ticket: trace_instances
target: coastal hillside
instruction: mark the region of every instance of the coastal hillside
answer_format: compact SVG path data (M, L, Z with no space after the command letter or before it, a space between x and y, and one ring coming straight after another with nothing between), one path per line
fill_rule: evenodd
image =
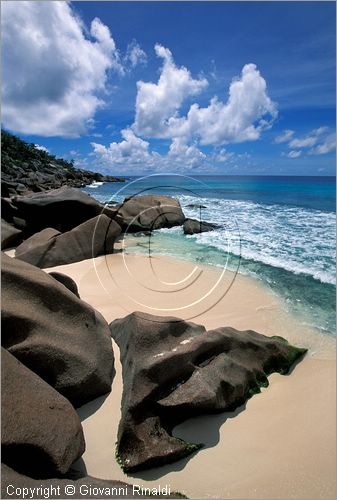
M26 194L29 192L39 192L60 187L64 185L75 187L82 187L90 184L95 181L104 182L110 182L123 181L124 179L103 175L99 173L81 169L75 167L72 161L67 161L61 158L58 158L32 144L26 142L2 129L1 132L1 167L2 173L1 190L2 196L7 197L19 194Z

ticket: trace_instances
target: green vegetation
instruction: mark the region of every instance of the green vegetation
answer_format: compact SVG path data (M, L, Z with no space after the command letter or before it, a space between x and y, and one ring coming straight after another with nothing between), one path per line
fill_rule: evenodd
M62 167L70 170L74 169L74 161L67 161L61 158L56 158L55 156L37 148L34 144L26 142L2 129L1 132L1 153L2 173L11 173L13 168L20 167L22 163L33 163L38 162L42 166L49 166L49 163L56 163Z

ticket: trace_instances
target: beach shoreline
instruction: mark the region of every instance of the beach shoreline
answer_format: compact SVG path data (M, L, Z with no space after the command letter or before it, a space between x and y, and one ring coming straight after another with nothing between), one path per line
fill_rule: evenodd
M194 264L165 257L146 257L118 252L111 255L48 269L64 273L76 280L81 298L97 309L109 323L136 310L151 312L148 307L157 309L153 314L177 316L204 325L208 330L222 326L232 326L238 329L252 329L264 334L284 336L292 344L308 348L309 352L288 377L274 374L269 377L270 386L247 402L246 406L231 414L223 414L201 417L185 422L174 430L174 434L191 442L203 441L206 446L194 456L166 466L133 475L125 475L115 460L115 449L122 391L121 367L118 346L113 342L116 373L110 394L97 399L78 409L84 431L87 447L82 459L74 466L91 475L106 479L112 478L147 487L170 486L171 491L179 491L192 498L335 498L335 341L333 337L319 333L300 324L283 308L284 304L261 283L250 277L237 275L234 281L230 271L226 271L223 288L211 298L214 304L211 308L208 296L203 304L195 303L203 292L212 285L220 270L207 266L198 266L202 271L200 284L172 293L160 293L167 287L185 280L193 272ZM230 283L232 284L222 298L218 298ZM193 305L184 304L187 296Z

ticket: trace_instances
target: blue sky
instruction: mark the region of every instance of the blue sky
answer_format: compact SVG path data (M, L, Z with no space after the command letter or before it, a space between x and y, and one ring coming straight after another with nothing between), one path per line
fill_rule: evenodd
M192 174L283 175L335 175L335 2L71 2L8 2L2 4L3 63L3 125L24 139L46 148L54 155L75 159L77 165L114 174L140 174L154 172L180 172Z

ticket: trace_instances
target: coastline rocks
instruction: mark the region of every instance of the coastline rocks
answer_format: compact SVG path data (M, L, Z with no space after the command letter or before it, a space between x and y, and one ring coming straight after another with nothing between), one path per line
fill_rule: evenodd
M61 158L57 158L45 151L38 148L33 144L30 144L3 130L1 132L1 159L2 177L1 188L2 196L9 196L58 188L63 185L79 188L97 181L102 182L122 182L126 180L124 179L103 175L99 173L81 169L74 167L74 160L68 161Z
M131 232L138 231L150 231L156 229L173 227L184 223L185 217L182 211L179 201L173 198L167 196L153 195L143 195L126 198L122 204L115 207L116 211L115 220L120 224L123 229Z
M2 424L1 428L2 460L10 466L21 472L37 477L50 477L66 473L73 462L83 454L85 447L83 432L80 420L76 412L68 401L33 372L26 367L6 350L2 349L1 361L2 385Z
M1 219L1 250L4 250L16 245L16 244L20 242L22 235L22 231L16 228L7 222L5 220Z
M2 255L2 345L24 364L68 399L76 407L110 391L114 372L114 359L108 325L102 316L86 303L79 299L63 285L43 271L22 261Z
M190 235L215 230L218 226L214 224L208 222L195 220L196 219L191 219L187 218L184 223L183 226L184 234Z
M87 194L77 189L65 186L49 191L31 194L26 196L15 196L11 199L11 203L17 210L17 217L23 219L26 223L26 230L28 234L32 234L48 227L51 227L61 232L68 231L88 220L100 214L103 210L103 206Z
M67 232L61 233L51 228L47 228L35 234L26 240L16 249L15 256L17 258L41 268L46 268L64 264L68 264L103 255L112 253L115 240L121 233L121 228L115 221L103 214L93 218L87 221Z
M267 376L273 372L288 373L291 367L306 351L288 344L284 339L264 336L253 331L240 331L227 327L206 332L203 326L170 317L163 318L142 313L133 313L124 318L113 321L110 326L112 336L120 348L123 376L122 417L119 425L116 457L123 470L132 471L159 466L190 454L200 448L202 444L190 444L171 436L173 427L183 421L194 416L222 411L231 411L243 404L252 396L268 385Z

